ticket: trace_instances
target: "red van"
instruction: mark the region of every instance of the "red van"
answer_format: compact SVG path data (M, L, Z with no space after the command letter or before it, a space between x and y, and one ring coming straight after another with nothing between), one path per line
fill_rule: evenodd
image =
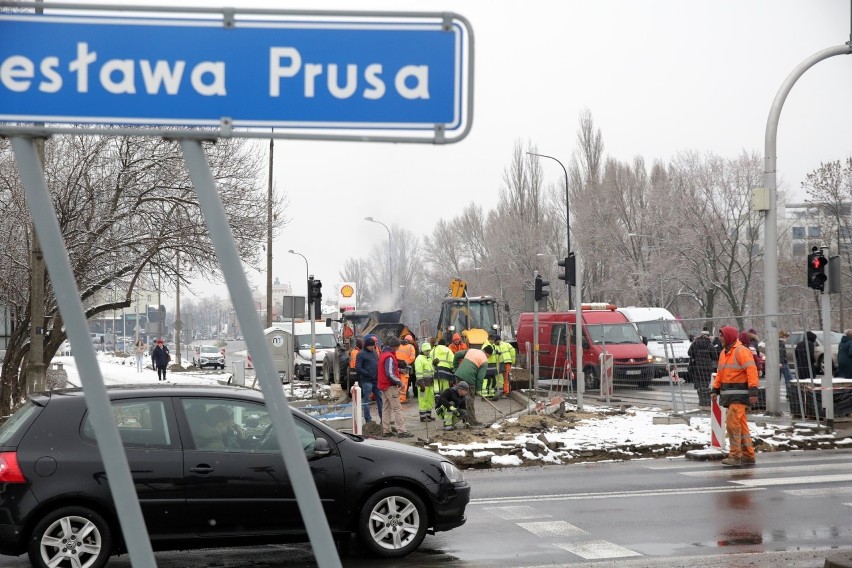
M653 360L635 327L624 315L616 311L617 305L601 303L582 304L583 324L583 355L582 360L586 390L600 389L600 355L605 352L613 355L613 382L629 382L643 388L650 386L654 373ZM574 338L576 311L566 312L539 312L539 362L540 378L558 377L564 379L566 364L565 352L566 336L570 347L572 366L576 376L576 342ZM533 347L533 313L521 313L517 329L518 352L525 353L527 341Z

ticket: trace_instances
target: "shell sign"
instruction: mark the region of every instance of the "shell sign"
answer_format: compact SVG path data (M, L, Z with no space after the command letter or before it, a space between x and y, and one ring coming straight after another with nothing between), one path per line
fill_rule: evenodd
M354 282L343 282L338 285L339 300L338 304L340 312L355 310L356 308L356 286Z

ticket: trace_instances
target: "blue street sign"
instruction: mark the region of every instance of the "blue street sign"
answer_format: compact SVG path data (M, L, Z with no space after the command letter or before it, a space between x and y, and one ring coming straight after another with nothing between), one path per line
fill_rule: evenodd
M380 18L238 18L230 26L228 20L208 18L68 16L20 14L0 14L0 121L162 126L229 126L235 128L366 130L432 130L441 125L449 132L466 127L470 96L466 60L470 31L461 19L423 21Z

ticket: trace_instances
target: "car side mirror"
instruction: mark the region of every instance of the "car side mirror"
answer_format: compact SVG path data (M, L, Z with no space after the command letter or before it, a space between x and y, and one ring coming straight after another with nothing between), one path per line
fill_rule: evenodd
M321 457L325 457L331 454L331 448L328 441L324 438L316 438L314 444L314 448L313 453L311 457L312 459Z

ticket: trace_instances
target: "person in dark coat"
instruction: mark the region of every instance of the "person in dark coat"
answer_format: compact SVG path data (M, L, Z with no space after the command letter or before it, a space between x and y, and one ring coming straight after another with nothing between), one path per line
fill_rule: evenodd
M699 407L710 407L710 388L711 374L715 371L718 360L717 354L708 332L705 328L698 337L693 341L688 350L689 359L688 370L688 375L698 393Z
M360 384L362 392L362 399L364 407L364 416L365 422L371 422L372 418L370 412L370 398L373 394L376 402L380 422L383 410L383 404L381 396L381 392L378 388L378 360L379 356L377 352L376 339L372 336L367 336L363 342L363 348L357 353L354 371Z
M803 381L817 377L818 372L818 364L815 355L815 346L816 336L812 331L807 331L804 339L797 344L794 351L798 380Z
M852 378L852 329L847 329L844 335L841 339L838 350L838 377L843 378Z
M151 354L153 367L157 370L159 381L166 381L167 366L171 358L168 347L164 345L163 339L157 339L155 348L153 349Z

